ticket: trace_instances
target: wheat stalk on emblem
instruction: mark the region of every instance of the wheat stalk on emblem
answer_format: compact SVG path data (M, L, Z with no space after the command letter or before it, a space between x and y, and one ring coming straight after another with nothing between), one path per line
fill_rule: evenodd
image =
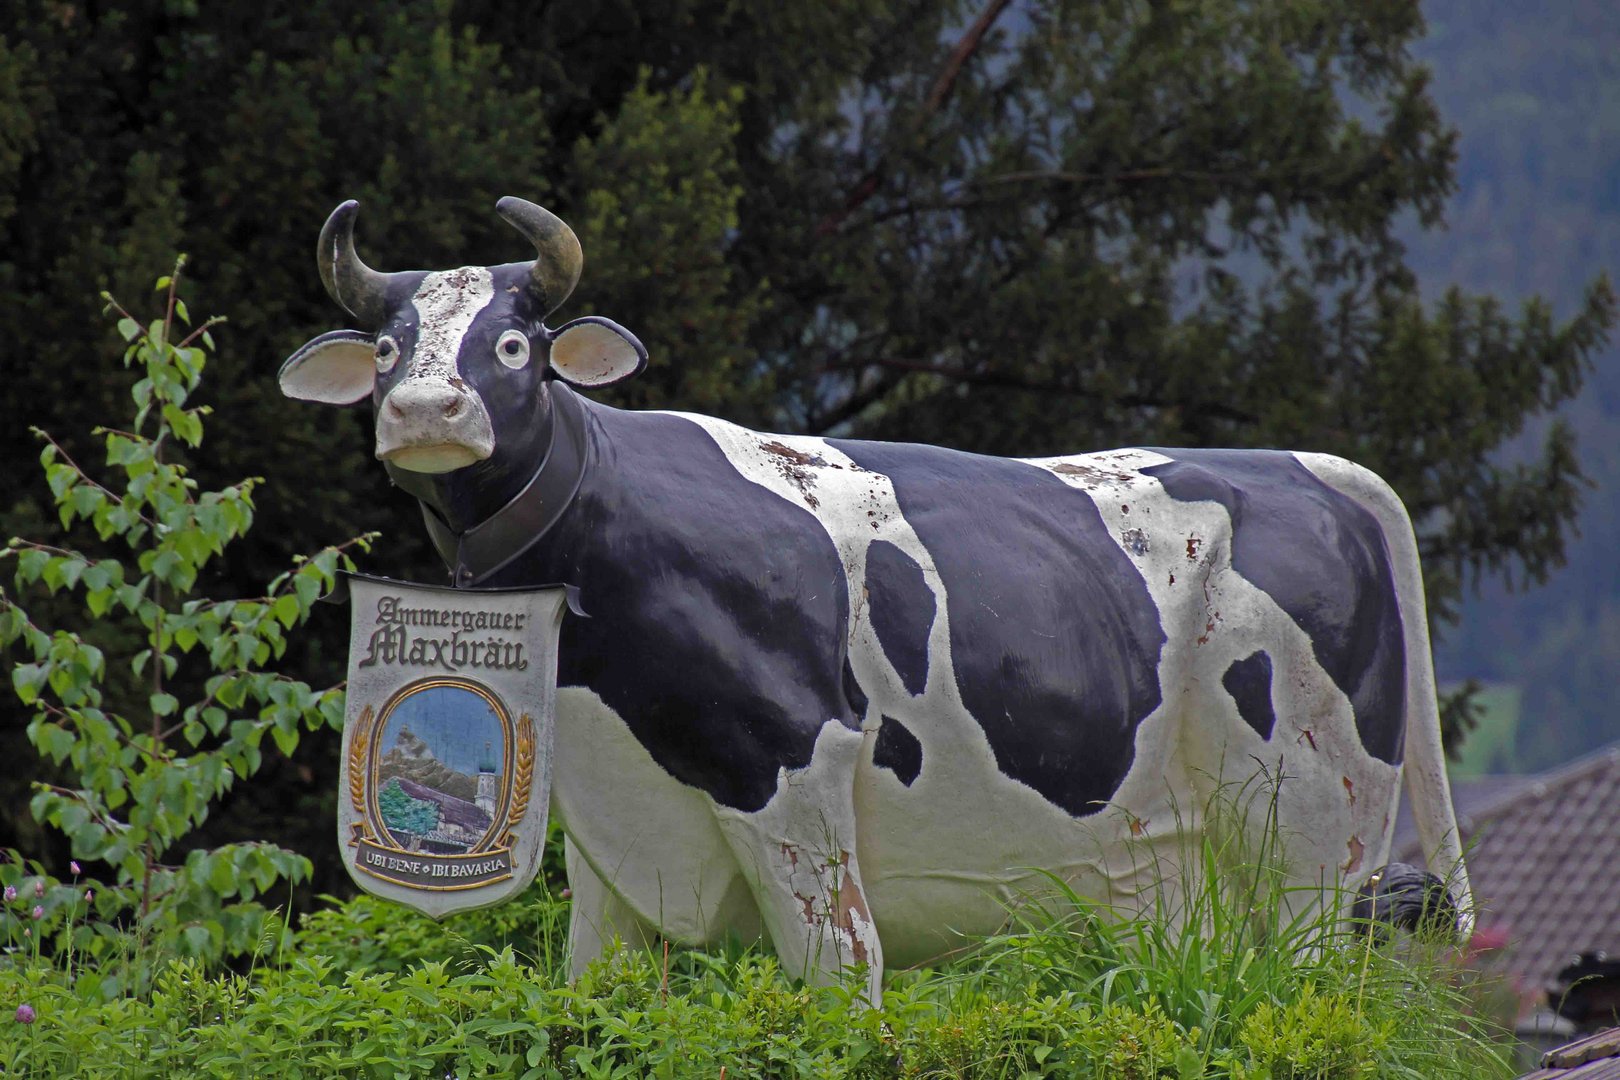
M518 721L516 757L514 771L514 790L503 843L509 846L516 842L512 831L525 815L531 795L534 769L535 742L531 717L525 712Z
M353 810L364 818L366 811L365 784L365 768L373 711L371 705L366 705L355 722L349 753L349 792Z

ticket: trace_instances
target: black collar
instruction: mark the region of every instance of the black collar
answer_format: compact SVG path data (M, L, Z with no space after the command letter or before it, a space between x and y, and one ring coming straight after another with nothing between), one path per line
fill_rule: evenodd
M467 588L479 585L526 552L557 521L573 500L583 479L585 463L585 436L583 410L571 390L555 380L547 387L551 395L551 442L545 457L525 487L504 506L488 518L458 535L425 501L420 505L434 546L450 568L454 587Z

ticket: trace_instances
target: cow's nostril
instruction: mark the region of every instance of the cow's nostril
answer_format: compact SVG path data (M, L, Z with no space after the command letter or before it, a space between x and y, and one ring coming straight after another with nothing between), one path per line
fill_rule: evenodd
M459 414L463 407L463 400L459 395L446 403L443 408L443 415L447 418L454 417Z

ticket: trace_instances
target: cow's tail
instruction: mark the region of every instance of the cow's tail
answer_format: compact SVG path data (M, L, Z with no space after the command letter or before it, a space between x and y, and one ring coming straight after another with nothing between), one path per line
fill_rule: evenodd
M1413 817L1428 870L1444 880L1460 908L1459 931L1465 940L1473 929L1474 905L1446 769L1423 583L1415 535L1406 509L1388 484L1369 470L1345 460L1324 455L1299 454L1300 459L1323 480L1357 500L1376 516L1384 535L1391 562L1406 647L1405 665L1404 774Z

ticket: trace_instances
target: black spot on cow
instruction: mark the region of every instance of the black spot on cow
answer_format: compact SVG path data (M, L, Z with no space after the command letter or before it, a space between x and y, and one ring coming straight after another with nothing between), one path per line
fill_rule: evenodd
M898 673L907 692L913 695L922 695L926 686L928 670L928 643L936 612L935 598L927 585L922 568L904 551L890 542L878 540L867 546L866 585L870 618L884 652Z
M1240 717L1264 739L1269 739L1275 724L1275 715L1271 694L1273 671L1270 655L1263 651L1258 651L1245 658L1234 662L1223 675L1222 684L1236 704Z
M1269 595L1310 638L1317 661L1351 701L1361 742L1368 754L1391 765L1401 762L1405 676L1404 636L1389 553L1378 520L1359 503L1321 481L1290 454L1276 451L1204 450L1161 450L1176 460L1142 470L1159 479L1170 496L1181 501L1214 501L1226 509L1233 529L1232 565L1239 574Z
M1137 570L1111 537L1091 498L1044 470L1024 463L923 446L834 440L832 444L864 468L889 477L901 510L938 570L949 616L951 657L962 702L984 730L1000 771L1077 817L1097 813L1114 794L1133 762L1135 729L1161 702L1157 665L1165 637L1154 602Z
M592 456L575 503L538 543L488 585L564 582L577 585L591 618L567 620L560 641L559 684L588 687L619 715L661 768L728 807L751 812L763 807L776 791L780 771L808 766L817 736L828 719L859 730L838 654L827 645L846 640L849 592L839 555L827 533L809 513L742 477L699 425L678 416L617 411L580 400L586 411ZM626 468L626 462L657 463L657 468Z
M904 786L909 787L920 773L922 762L922 745L912 732L894 718L884 715L874 745L873 762L876 767L890 769Z
M849 704L854 716L859 717L864 717L869 705L869 699L856 678L850 661L846 656L843 667L843 682L845 698Z

